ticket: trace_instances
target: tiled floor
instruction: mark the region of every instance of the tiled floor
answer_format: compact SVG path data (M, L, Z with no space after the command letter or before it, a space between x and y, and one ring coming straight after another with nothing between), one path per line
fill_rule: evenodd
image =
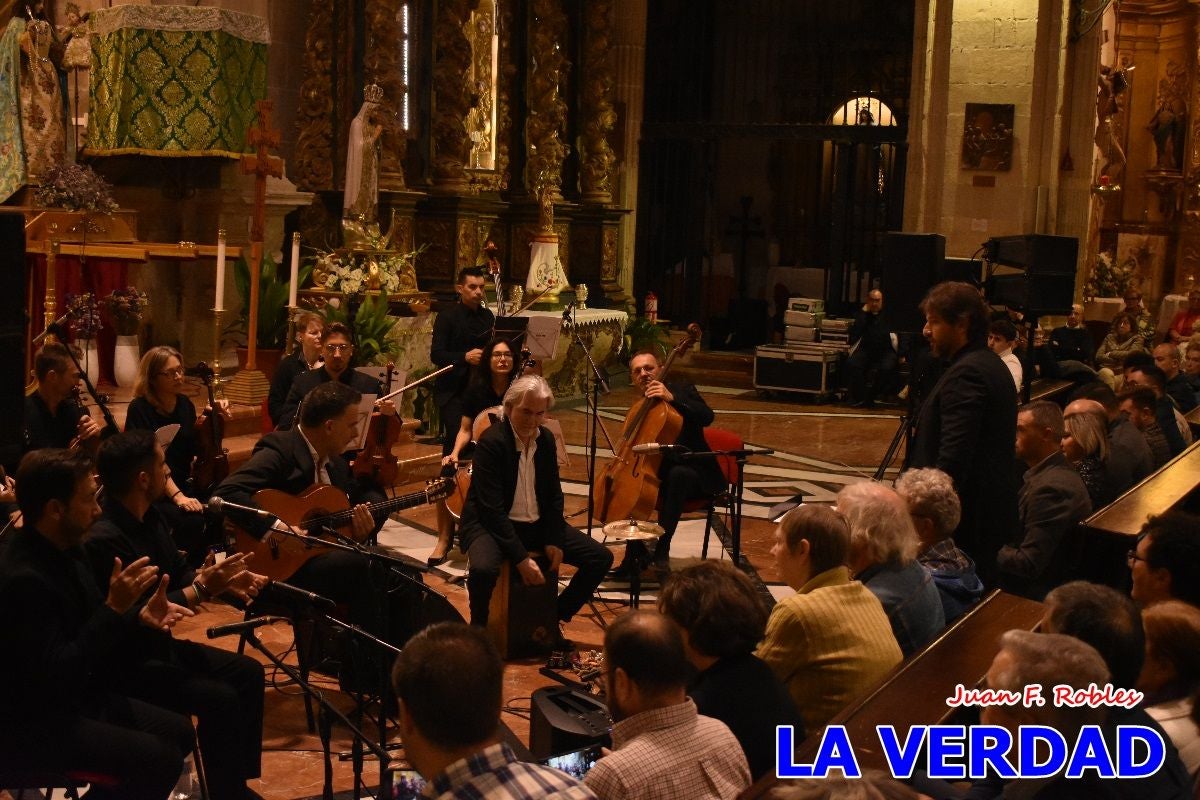
M745 519L742 532L742 551L752 568L776 597L791 591L780 584L769 554L773 525L766 520L768 507L801 492L811 501L830 502L842 485L871 477L898 427L898 412L886 409L863 413L839 407L760 399L752 392L701 388L716 413L716 425L738 433L749 446L775 449L774 455L752 457L745 469ZM319 738L307 732L302 700L293 687L276 689L268 686L264 738L263 777L251 785L269 800L320 796L324 769ZM567 439L571 463L563 472L567 515L586 507L587 485L586 460L587 416L582 406L555 409ZM523 742L528 740L529 719L517 711L528 707L533 690L554 682L539 673L541 660L512 661L506 672L504 696L511 710L502 719ZM401 525L391 524L381 540L406 549L420 559L434 545L433 535L422 535L435 527L434 509L426 507L404 513ZM601 399L601 416L613 439L619 435L622 418L634 394L626 387ZM336 791L351 789L351 762L337 759L337 753L350 750L350 738L345 727L333 727L333 784ZM703 521L684 522L672 554L675 568L698 556ZM457 609L466 614L466 592L460 583L447 582L446 576L455 574L455 561L428 577L428 584L444 594ZM231 608L218 607L180 626L179 635L202 639L205 627L240 618ZM566 633L582 648L600 648L604 630L592 619L581 615L571 622ZM285 624L260 629L264 641L277 651L286 650L292 637ZM348 712L354 704L331 680L318 681L338 708ZM365 769L368 786L378 783L378 765L370 760ZM603 620L623 610L615 606L600 613ZM233 646L235 637L215 641L218 646ZM729 556L712 546L708 557ZM586 522L581 514L571 521L583 528ZM601 435L600 465L607 450Z

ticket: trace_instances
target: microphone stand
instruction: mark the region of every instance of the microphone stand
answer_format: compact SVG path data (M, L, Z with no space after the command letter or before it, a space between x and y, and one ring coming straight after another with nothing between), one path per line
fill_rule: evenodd
M274 666L283 672L310 697L318 703L318 727L324 758L323 800L334 800L332 758L330 742L333 720L339 721L349 729L353 738L355 747L361 749L363 742L384 766L391 760L388 753L371 740L325 697L324 693L303 678L298 670L278 657L258 639L252 630L243 634L243 640L265 656ZM356 789L361 778L361 757L355 771L355 781ZM390 784L386 790L386 797L390 797Z
M740 556L741 529L744 482L744 468L748 457L752 455L769 455L774 453L774 449L764 448L744 448L714 451L693 451L680 453L680 459L726 456L734 458L737 466L737 473L731 515L731 536L732 542L731 555L734 566L741 569Z
M589 370L585 371L585 400L588 396L590 382L591 404L589 414L591 429L588 457L588 493L587 514L588 518L587 535L591 538L593 534L595 504L594 495L596 472L595 468L598 446L597 436L600 423L598 404L601 391L607 393L609 389L602 373L592 358L589 348L583 341L579 332L579 328L574 319L567 320L574 310L573 305L564 312L563 323L572 322L573 346L579 346L589 366ZM608 440L610 449L614 448L610 439ZM606 430L605 439L609 438Z

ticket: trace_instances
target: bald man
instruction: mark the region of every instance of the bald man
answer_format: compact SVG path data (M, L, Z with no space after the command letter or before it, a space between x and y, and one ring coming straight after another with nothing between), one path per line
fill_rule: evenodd
M1050 347L1057 361L1076 361L1086 365L1092 365L1094 357L1094 343L1090 333L1083 324L1083 305L1076 304L1071 306L1071 312L1067 317L1065 325L1053 329L1050 339Z
M1196 406L1196 397L1186 377L1180 368L1181 364L1181 356L1179 346L1172 343L1163 343L1156 346L1153 350L1154 364L1162 370L1166 380L1164 391L1175 403L1180 412L1186 414Z

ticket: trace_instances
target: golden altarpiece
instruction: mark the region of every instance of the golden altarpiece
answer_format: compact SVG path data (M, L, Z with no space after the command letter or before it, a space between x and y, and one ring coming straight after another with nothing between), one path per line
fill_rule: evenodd
M618 224L623 212L611 205L618 157L611 145L616 119L611 43L612 3L602 0L313 0L308 23L294 157L289 169L297 186L317 194L300 219L303 239L310 242L341 242L347 153L352 123L370 85L383 89L379 124L377 216L397 251L423 248L416 262L420 289L450 298L458 269L482 263L485 243L496 242L506 283L523 283L530 264L530 244L538 232L538 191L550 190L561 254L572 284L588 283L592 305L617 304L626 298L618 282Z

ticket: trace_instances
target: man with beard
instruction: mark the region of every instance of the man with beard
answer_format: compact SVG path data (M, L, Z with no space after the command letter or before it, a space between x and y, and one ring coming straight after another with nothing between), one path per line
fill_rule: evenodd
M933 287L920 305L928 320L923 331L935 357L950 363L915 414L916 423L907 468L934 467L951 476L961 501L963 517L953 537L960 548L973 557L985 586L993 583L996 553L1018 526L1015 451L1017 401L1011 374L999 357L987 348L988 318L986 307L977 290L966 283L944 282Z

